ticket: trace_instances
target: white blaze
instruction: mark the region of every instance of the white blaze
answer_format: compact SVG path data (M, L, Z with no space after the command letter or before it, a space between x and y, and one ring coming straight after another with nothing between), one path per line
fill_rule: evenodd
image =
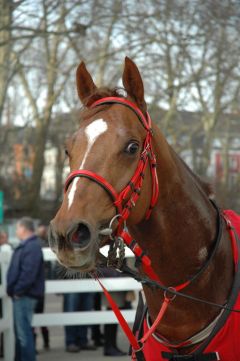
M90 124L86 127L84 132L87 138L87 148L84 155L83 159L80 165L79 170L84 169L84 165L92 147L101 134L105 133L107 131L108 127L106 122L102 119L97 119ZM68 195L68 209L70 209L71 205L72 205L77 187L77 184L79 180L79 178L75 178L72 185L71 189Z
M68 195L68 208L69 210L73 202L77 186L77 181L78 183L79 178L75 178L73 181L73 183L70 191Z
M93 145L96 141L99 136L105 132L108 128L107 123L102 119L98 119L94 121L85 128L85 134L87 137L87 148L83 159L79 169L83 169L84 167L85 162L90 151Z

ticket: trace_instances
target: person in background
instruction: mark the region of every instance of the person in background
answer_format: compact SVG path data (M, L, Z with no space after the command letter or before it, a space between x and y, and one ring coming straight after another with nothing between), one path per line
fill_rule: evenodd
M3 252L10 252L12 249L13 248L9 245L8 240L8 234L4 231L0 231L0 251Z
M11 252L12 249L8 242L8 235L4 230L0 230L0 252ZM4 355L3 344L4 346L3 337L4 337L3 333L0 333L0 357L3 357ZM2 301L0 298L0 317L2 318L3 313L2 312ZM1 269L0 271L0 280L1 278Z
M28 217L23 217L17 223L16 230L16 234L20 242L19 246L14 250L7 275L7 294L12 298L13 302L14 329L15 335L15 345L16 349L15 354L15 361L35 361L36 359L34 340L31 323L35 307L38 299L43 297L44 291L44 270L43 257L40 243L38 238L34 232L34 224L32 219Z
M91 327L92 331L92 339L96 347L100 347L104 345L104 336L101 331L101 326L99 325L94 325ZM98 292L94 294L94 297L93 310L98 311L102 310L101 309L101 294Z
M42 248L47 248L49 247L48 238L48 226L47 226L42 223L40 223L37 228L36 231L36 233L40 240ZM55 261L45 261L44 264L45 271L45 275L46 279L51 280L54 278L53 275L53 269L55 265Z
M42 249L44 247L48 247L47 235L48 229L44 224L40 224L36 229L36 233L39 238ZM49 350L50 348L49 333L48 327L44 326L42 328L41 326L41 331L43 342L43 346L45 350ZM36 305L34 312L40 314L44 313L45 298L43 294L43 297L39 298ZM44 263L45 279L51 279L52 267L51 261L45 261ZM34 332L35 347L36 347L36 343L37 335L35 328L33 332Z
M88 334L88 326L82 325L76 325L72 326L65 326L65 336L66 352L78 352L81 350L96 350L96 346L89 344L88 337L87 332ZM64 303L63 307L64 311L65 312L89 311L93 309L93 299L94 295L91 293L71 293L67 294L64 294Z

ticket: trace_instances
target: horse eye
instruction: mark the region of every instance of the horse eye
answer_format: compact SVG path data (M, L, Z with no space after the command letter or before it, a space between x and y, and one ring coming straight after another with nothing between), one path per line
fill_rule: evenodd
M69 153L67 149L65 149L65 154L68 158L69 157Z
M125 150L125 152L131 155L132 155L136 154L139 148L139 144L135 142L132 142L128 144Z

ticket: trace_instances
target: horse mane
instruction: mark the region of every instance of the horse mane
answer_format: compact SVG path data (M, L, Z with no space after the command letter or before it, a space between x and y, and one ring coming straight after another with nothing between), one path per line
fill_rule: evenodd
M175 151L174 151L181 163L190 174L192 177L203 190L206 195L211 199L214 198L214 189L212 184L203 180L200 176L193 172L191 168L187 165L183 159L176 154Z
M190 167L189 167L184 161L185 165L192 176L200 185L201 187L209 198L214 198L214 189L212 184L202 179L202 177L201 177L192 171Z

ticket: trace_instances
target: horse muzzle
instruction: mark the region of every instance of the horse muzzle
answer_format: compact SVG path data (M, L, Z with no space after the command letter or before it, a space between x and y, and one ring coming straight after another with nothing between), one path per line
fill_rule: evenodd
M82 220L78 222L71 225L64 234L58 229L56 224L52 221L50 225L49 230L48 239L50 247L57 256L60 263L64 265L66 268L70 268L84 272L88 272L95 267L95 260L97 252L99 247L97 234L94 229L90 224Z

